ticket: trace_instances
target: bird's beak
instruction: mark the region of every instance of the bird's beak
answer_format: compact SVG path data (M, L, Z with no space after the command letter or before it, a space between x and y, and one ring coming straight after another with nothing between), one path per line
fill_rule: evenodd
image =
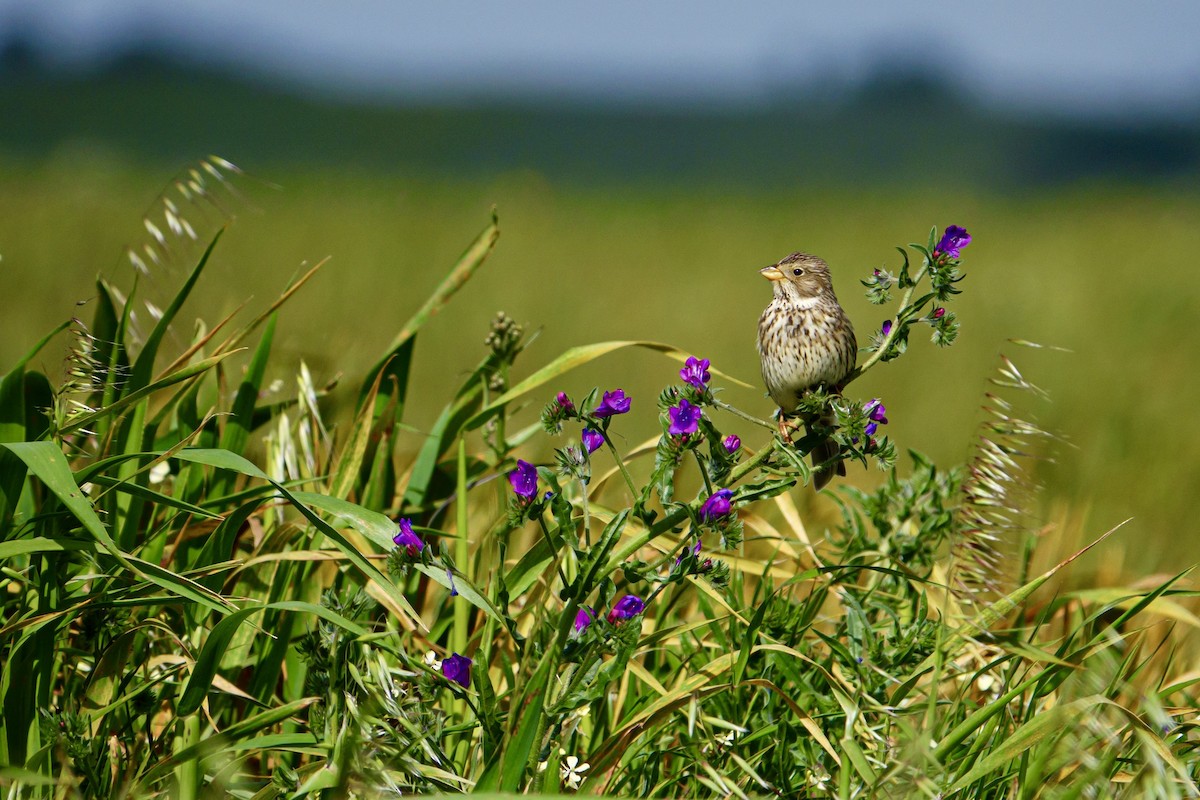
M762 269L759 271L765 278L771 281L779 281L785 279L785 275L776 264Z

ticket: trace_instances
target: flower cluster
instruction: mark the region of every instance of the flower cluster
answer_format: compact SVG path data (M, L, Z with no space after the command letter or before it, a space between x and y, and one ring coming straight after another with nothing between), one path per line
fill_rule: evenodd
M416 559L425 547L425 543L415 534L410 518L403 518L398 521L399 531L393 538L394 543L411 559Z
M891 299L891 288L899 282L897 278L885 270L876 267L869 279L861 282L867 289L867 297L872 304L880 305Z
M601 401L592 412L593 416L599 419L607 419L613 416L628 413L631 407L631 400L621 388L610 391L605 391Z
M677 405L673 406L668 409L669 420L668 433L674 436L686 436L695 433L698 429L702 414L700 407L691 403L686 399L680 399Z
M609 624L616 625L633 618L643 613L646 607L645 603L638 595L626 594L615 603L605 618ZM580 634L587 630L598 617L594 608L581 607L577 612L574 622L574 630L576 634Z
M527 503L532 501L538 494L538 475L537 468L531 463L518 459L516 469L508 474L508 480L515 495L519 498L519 502Z
M886 408L880 399L876 398L865 405L863 410L869 421L864 431L867 436L873 436L876 432L879 425L889 423L886 414Z
M932 253L935 261L960 258L961 250L971 243L972 237L964 228L956 225L950 225L945 230L942 237L934 248Z
M600 432L592 428L588 427L583 429L581 436L581 442L588 454L592 454L604 444L604 437Z
M682 380L702 394L708 391L708 384L711 378L709 370L710 364L710 359L700 359L690 356L679 373Z
M470 688L470 671L472 664L472 659L454 652L450 657L442 661L441 668L442 674L447 680L457 683L465 688Z
M574 404L565 392L559 391L554 398L543 410L541 417L542 425L547 432L553 434L561 433L563 423L568 420L578 418L578 413Z

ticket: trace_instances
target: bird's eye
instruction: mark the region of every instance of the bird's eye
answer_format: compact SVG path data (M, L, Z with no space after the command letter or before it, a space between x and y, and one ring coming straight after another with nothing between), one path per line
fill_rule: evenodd
M794 269L793 270L793 275L798 277L804 274L804 270L801 268L796 268Z

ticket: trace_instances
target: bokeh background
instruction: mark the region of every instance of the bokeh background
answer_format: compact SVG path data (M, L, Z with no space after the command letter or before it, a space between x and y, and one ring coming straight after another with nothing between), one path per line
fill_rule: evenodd
M304 358L321 382L344 376L330 411L335 417L365 371L496 208L503 234L492 260L418 342L410 447L480 356L489 318L500 309L541 332L523 362L530 371L571 345L616 338L655 339L695 353L756 388L729 388L726 399L762 417L772 409L758 387L755 323L770 294L756 269L798 248L821 254L833 265L837 290L865 341L885 316L863 298L859 278L898 261L893 245L924 239L931 225L964 224L971 232L959 344L942 352L915 335L910 357L871 372L854 390L886 399L894 438L948 466L967 459L989 377L1003 351L1052 396L1023 410L1065 441L1043 452L1037 517L1069 540L1092 538L1128 516L1134 520L1083 569L1137 574L1182 568L1200 558L1193 502L1200 482L1200 429L1191 413L1200 390L1195 272L1200 241L1200 4L1180 0L1121 5L1023 0L1001 4L852 0L830 8L787 2L468 3L77 0L0 0L0 365L11 363L58 321L86 310L98 272L121 280L123 250L147 237L141 219L180 169L213 152L244 168L227 208L236 218L189 310L212 323L252 296L251 309L263 308L302 267L330 255L330 264L292 303L277 337L281 378ZM676 369L657 355L629 351L578 372L562 387L578 395L596 384L630 390L637 410L622 427L632 444L653 433L652 399ZM805 490L815 516L831 520L832 503ZM1033 340L1070 351L1027 351L1007 341ZM167 288L183 266L167 264L153 277ZM62 347L44 353L41 367L57 374ZM880 476L853 470L851 481L867 487ZM761 434L729 420L751 443Z

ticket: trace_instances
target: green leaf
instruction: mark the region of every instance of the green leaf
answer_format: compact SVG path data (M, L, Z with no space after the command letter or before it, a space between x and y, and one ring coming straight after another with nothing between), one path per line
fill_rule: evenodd
M306 697L262 712L227 727L222 732L183 749L160 761L143 775L140 782L129 794L133 796L148 797L154 795L150 788L169 775L176 766L220 752L229 744L242 740L248 735L273 726L291 718L319 700L314 697Z
M130 572L161 587L171 593L201 604L213 610L223 612L233 607L228 601L197 583L160 567L132 557L118 548L94 510L77 486L70 468L62 452L53 441L0 443L24 462L30 471L53 493L105 550Z
M321 605L299 601L279 601L243 609L227 616L214 626L208 635L180 697L176 710L177 716L187 716L197 711L206 696L232 638L242 623L252 615L270 609L302 612L318 616L359 637L367 636L370 632L365 628Z
M377 545L381 551L388 552L395 547L394 537L398 530L398 524L385 515L345 500L311 492L293 491L291 495L294 499L330 514L336 517Z
M301 501L283 485L271 479L250 461L239 455L218 449L184 449L174 454L178 459L236 471L268 482L324 535L328 537L367 578L375 581L394 603L419 625L424 626L419 617L398 587L365 558L361 552L338 531L323 520L308 505ZM359 508L359 522L377 527L380 523L369 516L375 513ZM333 506L350 513L355 506L347 502L346 506ZM326 497L322 503L336 499Z
M500 614L473 584L460 574L456 573L453 579L453 586L445 568L419 563L413 566L434 581L448 589L457 591L459 596L498 622L504 625L504 618Z
M688 356L685 352L666 344L640 340L636 341L612 341L580 346L569 349L549 364L538 370L492 402L467 422L464 428L470 430L481 426L513 400L569 371L610 353L630 347L640 347L663 353L681 360Z
M90 425L99 419L111 416L129 406L139 402L162 389L204 373L238 351L230 351L186 366L169 375L138 390L123 396L118 400L93 412L75 418L61 429L62 434L73 432Z
M206 265L223 231L218 231L202 255L200 259L172 301L163 311L154 328L146 340L135 362L123 392L135 392L147 386L150 382L159 345L181 307L186 300Z
M272 314L268 320L266 328L239 387L219 444L219 448L241 454L245 447L253 424L254 412L267 366L278 315Z

